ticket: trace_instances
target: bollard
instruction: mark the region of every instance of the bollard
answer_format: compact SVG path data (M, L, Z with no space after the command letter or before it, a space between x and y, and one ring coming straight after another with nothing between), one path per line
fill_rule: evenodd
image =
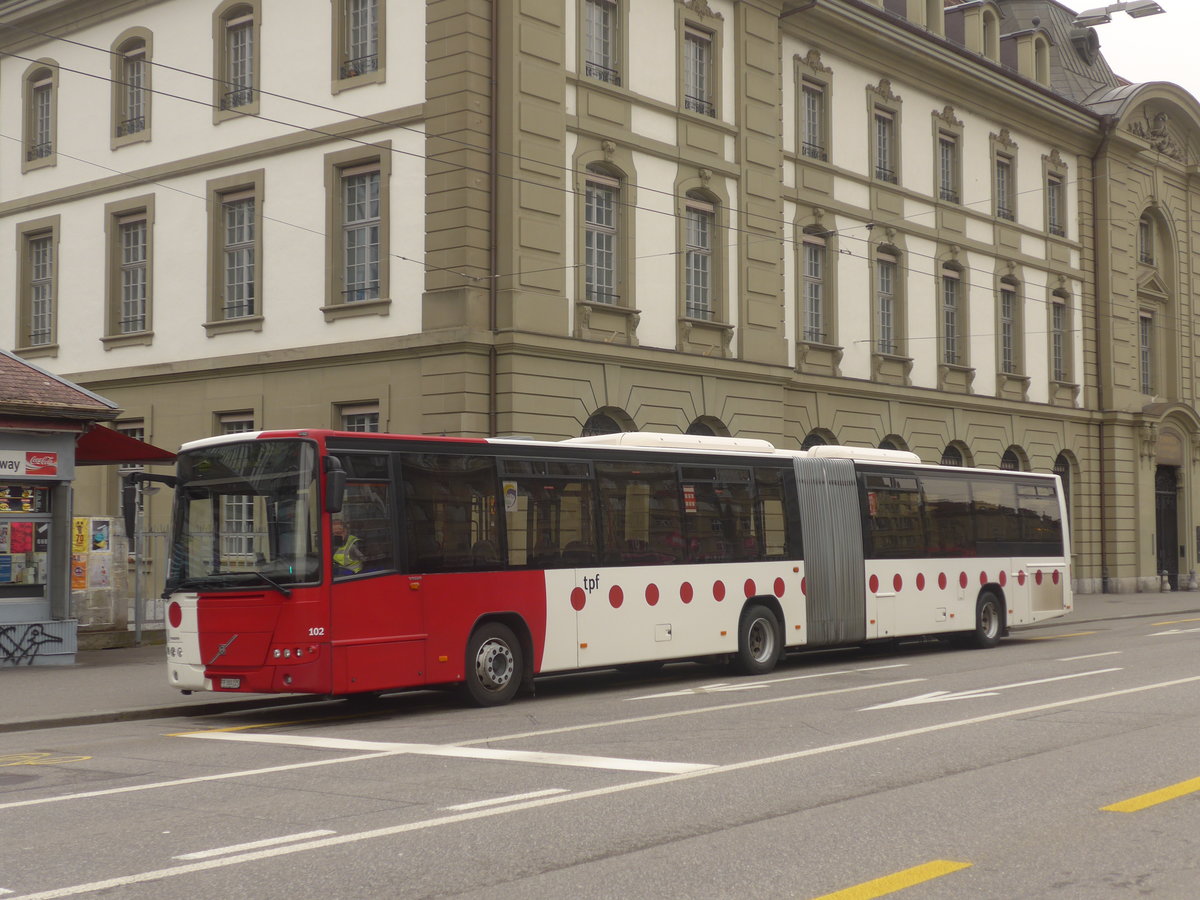
M1170 592L1171 590L1169 578L1167 571L1163 570L1161 573L1160 592Z
M1200 589L1200 583L1198 583L1197 576L1195 569L1191 569L1189 574L1189 578L1187 586L1187 591L1195 591Z

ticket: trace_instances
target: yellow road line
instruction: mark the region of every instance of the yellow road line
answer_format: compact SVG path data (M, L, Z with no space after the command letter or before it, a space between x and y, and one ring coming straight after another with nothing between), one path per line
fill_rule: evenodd
M1081 632L1053 635L1028 637L1027 640L1053 640L1063 638L1079 636L1086 636L1098 633L1094 631L1084 631L1086 632Z
M1135 812L1192 793L1200 792L1200 778L1195 778L1155 791L1151 792L1103 807L1101 811L1128 812Z
M1200 621L1200 618L1186 618L1188 619L1174 620L1152 623L1154 627L1160 626L1196 622Z
M816 900L870 900L877 898L971 867L972 863L943 860L936 860L814 899Z

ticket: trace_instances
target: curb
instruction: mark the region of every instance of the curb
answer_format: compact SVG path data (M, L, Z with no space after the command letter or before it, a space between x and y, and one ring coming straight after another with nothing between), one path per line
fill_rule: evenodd
M334 698L323 695L292 695L284 697L269 697L257 700L227 701L217 701L157 707L145 707L99 713L78 714L10 722L0 722L0 733L40 730L55 728L182 716L195 717L250 710L324 702Z

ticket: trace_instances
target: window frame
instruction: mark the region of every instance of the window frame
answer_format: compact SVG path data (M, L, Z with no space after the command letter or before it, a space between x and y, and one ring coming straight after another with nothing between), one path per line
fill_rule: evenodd
M1140 308L1138 315L1138 332L1139 389L1141 394L1153 396L1157 390L1158 374L1156 370L1155 311Z
M695 9L676 2L676 74L677 106L681 113L705 120L722 118L722 96L724 25L722 17L708 8L707 4L697 4ZM706 83L703 95L692 97L688 92L692 77L689 71L689 44L707 45L707 59L703 73Z
M627 38L628 0L579 0L577 11L579 25L577 39L578 76L589 83L596 82L615 88L625 87L625 62L628 58ZM601 54L603 61L594 58L592 35L593 18L591 12L602 7L607 9L610 17L607 39L609 50L607 55Z
M1049 370L1050 382L1058 384L1074 384L1073 374L1072 331L1073 312L1069 295L1057 290L1052 293L1048 306L1049 358Z
M59 269L61 216L56 215L17 224L17 270L21 279L17 307L16 351L23 357L56 356L58 352L59 286ZM45 300L48 306L46 313L49 319L46 331L46 340L32 343L35 314L34 266L32 255L34 242L47 240L50 257L45 282L49 287L49 295Z
M131 28L122 33L113 43L110 52L112 86L111 91L111 121L110 150L131 144L151 141L153 82L153 34L145 28ZM140 63L140 84L137 90L139 94L140 115L133 116L134 109L130 106L132 90L128 67L130 60L136 57ZM123 127L136 119L141 119L140 127L123 130Z
M208 219L206 313L205 329L209 336L237 331L261 331L264 315L264 296L263 214L265 170L258 170L210 180L206 184L207 215ZM231 317L226 314L226 233L225 208L229 198L254 199L253 241L254 261L253 294L254 312L248 315Z
M1024 372L1024 342L1023 305L1019 282L1010 278L1002 278L997 289L997 314L998 324L997 331L998 341L997 352L998 370L1001 375L1018 376ZM1005 309L1006 305L1010 306L1006 315Z
M360 433L379 433L383 431L384 422L381 411L381 404L377 401L358 401L354 402L335 404L335 420L332 426L338 430ZM356 427L359 425L365 425L374 427Z
M721 321L717 311L716 269L715 260L716 254L717 212L716 203L688 195L683 203L684 217L682 223L683 240L681 257L683 266L682 294L683 308L683 318L707 322ZM700 285L693 282L693 274L699 270L695 262L703 262L705 283ZM703 291L702 305L692 298L693 291ZM701 223L704 225L702 236L694 226ZM694 237L702 238L703 243L695 241ZM696 311L705 313L697 316Z
M597 170L596 166L588 166L584 174L583 219L583 278L582 301L589 303L597 303L609 306L622 306L622 238L623 210L621 194L622 183L620 179ZM594 191L610 195L608 210L609 224L591 219L592 212L596 207L592 199ZM597 290L593 272L602 270L607 272L609 291L603 292ZM604 251L612 258L608 267L600 267L595 262L595 257ZM592 244L602 238L607 239L608 249L603 251ZM602 292L606 299L599 299Z
M261 27L262 21L261 0L224 0L213 13L213 77L212 100L214 124L260 114L262 56L261 47ZM231 68L233 64L231 38L235 28L239 29L247 27L249 46L249 77L246 84L235 82ZM233 105L229 95L245 91L249 93L244 102Z
M372 67L353 64L370 56L350 58L352 34L351 17L353 0L331 0L331 93L336 95L342 91L369 84L385 83L386 79L387 0L370 0L374 5L375 29L375 52Z
M1069 208L1067 194L1067 169L1057 150L1048 156L1043 156L1044 223L1044 231L1053 237L1068 238L1067 216Z
M59 75L58 63L50 59L39 59L28 67L23 76L21 173L57 165L57 138ZM45 111L45 122L43 127L41 114Z
M829 84L804 75L800 80L798 112L799 130L797 154L806 159L826 162L830 160L829 137ZM819 121L814 125L812 120L814 108Z
M104 210L105 257L106 261L104 331L100 339L106 350L126 346L151 344L153 338L154 256L155 195L149 194L107 203ZM143 273L142 328L124 330L122 324L126 316L126 306L129 300L125 293L124 272L141 269ZM140 265L132 266L123 258L123 234L126 226L141 221L145 230L144 256Z
M327 321L342 317L361 315L387 315L391 305L390 294L390 185L392 173L392 146L390 140L334 152L325 156L326 232L326 294L323 312ZM346 178L366 174L372 170L377 171L379 179L378 200L378 283L375 296L352 301L346 300L344 189Z
M829 272L829 257L827 241L822 234L804 233L800 243L800 328L801 340L805 342L826 345L834 343L829 326L828 278ZM818 272L813 273L810 263L817 261Z
M882 249L875 252L872 269L872 347L874 353L889 357L903 357L903 282L900 252ZM884 291L884 271L889 273L891 291ZM885 317L884 302L885 295L890 307ZM885 318L891 320L885 324Z
M937 203L962 204L964 123L956 117L954 107L947 105L940 111L934 110L932 114L933 163L933 197Z
M939 357L941 364L961 368L966 366L965 336L969 333L964 326L964 299L965 287L962 271L944 264L939 271Z

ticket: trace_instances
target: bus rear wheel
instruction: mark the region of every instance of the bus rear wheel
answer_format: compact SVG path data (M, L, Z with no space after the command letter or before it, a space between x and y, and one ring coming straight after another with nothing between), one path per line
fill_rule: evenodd
M523 655L521 645L510 628L498 622L489 622L482 625L473 632L467 646L465 679L464 686L467 695L471 702L480 707L488 707L506 704L514 698L521 685L523 673Z
M736 667L741 673L752 676L766 674L774 669L782 653L783 645L778 618L768 607L755 603L743 613L739 626Z
M999 598L991 591L983 591L977 600L976 623L975 629L971 639L971 645L977 648L984 649L994 647L998 644L1002 628L1003 614Z

